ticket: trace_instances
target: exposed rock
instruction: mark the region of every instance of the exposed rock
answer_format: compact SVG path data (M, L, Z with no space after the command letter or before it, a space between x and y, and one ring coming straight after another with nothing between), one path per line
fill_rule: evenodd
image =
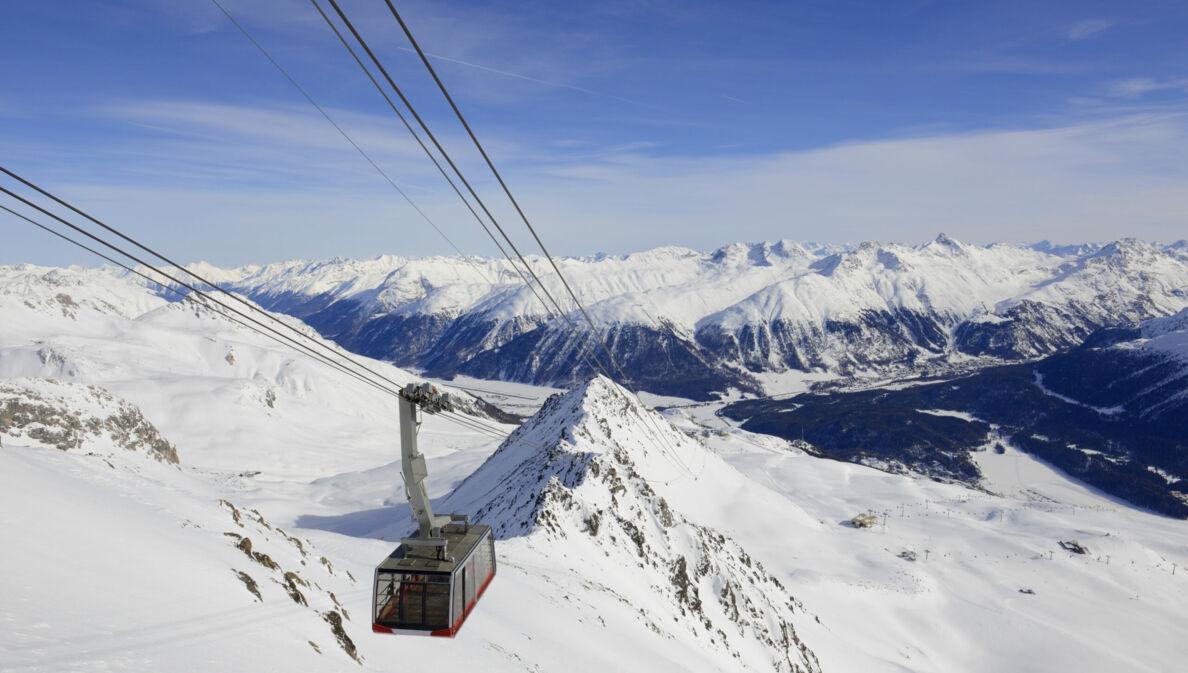
M258 601L263 602L263 599L256 581L250 576L244 572L232 569L236 574L237 578L244 584L248 591L254 595Z
M14 437L26 437L64 451L81 449L85 446L107 443L126 450L143 452L157 460L173 464L179 463L177 451L143 415L140 409L98 387L40 379L25 379L0 383L0 433Z
M343 627L343 621L341 615L336 611L331 610L322 614L323 618L330 626L332 632L341 648L353 659L362 665L363 659L358 653L355 645Z

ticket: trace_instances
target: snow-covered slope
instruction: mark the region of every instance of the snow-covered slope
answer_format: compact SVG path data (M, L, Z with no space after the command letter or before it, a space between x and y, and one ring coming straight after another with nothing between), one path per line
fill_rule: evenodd
M285 503L312 517L337 508L382 507L400 493L394 404L388 397L195 304L166 301L158 287L108 271L24 266L0 268L0 516L5 539L0 608L0 671L141 670L181 671L273 670L340 671L366 660L354 644L369 633L370 562L390 545L379 540L360 542L355 557L324 549L291 527L296 515L281 522L259 513L270 506L286 517ZM484 459L490 439L431 420L432 459L445 488ZM415 380L409 373L370 360L367 364L398 383ZM376 481L364 488L349 488L343 475L366 470Z
M0 669L7 671L443 670L916 671L1175 671L1188 650L1173 628L1186 618L1188 539L1184 523L1127 508L1013 451L987 455L996 495L817 458L775 438L705 427L677 410L664 419L601 378L550 401L504 444L428 415L420 431L438 511L467 511L497 529L498 575L456 640L394 637L369 632L370 570L410 526L398 475L393 403L385 396L203 310L166 302L137 282L93 279L84 270L4 269L0 295L0 410L6 422L0 454L0 597ZM879 515L875 528L855 529L848 520L866 510ZM367 360L397 381L414 380L407 372ZM1074 539L1090 553L1074 554L1059 545Z
M1188 306L1188 258L1183 245L1160 246L1128 239L1104 245L1065 246L966 245L943 235L921 247L868 242L848 249L791 243L734 244L706 254L670 247L635 254L558 260L559 264L637 388L701 399L715 391L759 389L755 374L793 370L900 373L950 369L970 360L1031 359L1079 344L1093 330L1168 315ZM592 374L560 321L549 322L547 314L508 264L500 260L380 257L365 261L291 262L222 273L236 289L272 309L302 317L324 334L361 353L432 371L530 382L571 384ZM580 319L545 259L530 262L575 322Z
M101 440L88 443L79 451L21 444L8 436L0 456L0 527L5 537L0 618L6 626L0 638L0 669L7 671L196 671L273 670L340 671L355 667L356 646L343 626L357 636L358 608L339 602L359 585L348 572L336 567L313 542L285 532L256 512L240 508L222 497L223 489L205 476L146 459Z

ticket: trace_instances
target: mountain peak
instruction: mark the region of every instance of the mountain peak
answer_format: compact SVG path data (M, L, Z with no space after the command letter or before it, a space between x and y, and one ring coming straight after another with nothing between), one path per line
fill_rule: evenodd
M949 236L945 233L941 231L932 242L938 245L948 247L957 250L963 249L964 245L955 239Z
M701 447L638 401L633 395L606 377L597 376L570 391L551 396L535 415L521 425L475 473L462 482L448 499L456 510L478 512L478 519L491 526L500 538L529 534L541 525L545 493L575 489L585 484L591 476L608 484L609 492L590 496L597 500L618 500L613 491L621 477L665 481L689 477L685 465Z
M785 587L731 537L696 522L677 507L669 483L680 481L680 490L705 489L698 498L711 500L718 486L699 479L701 472L720 475L732 470L700 443L679 431L624 389L605 377L595 377L567 393L555 395L447 498L441 510L474 512L476 521L492 526L498 539L523 538L541 553L581 560L583 580L613 587L634 604L652 606L638 617L659 634L693 633L705 649L728 661L759 649L767 660L761 667L780 671L820 671L816 657L800 639L795 623L812 619ZM699 470L690 469L697 458Z

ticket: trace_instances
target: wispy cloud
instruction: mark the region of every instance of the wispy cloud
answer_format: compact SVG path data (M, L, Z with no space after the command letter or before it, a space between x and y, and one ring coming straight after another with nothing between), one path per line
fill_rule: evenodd
M706 249L734 240L800 239L839 242L868 239L927 240L942 230L969 242L1108 239L1131 235L1153 240L1182 238L1188 204L1188 112L1129 114L1105 120L1032 129L930 134L891 140L866 140L799 152L671 156L646 143L606 147L591 143L558 143L557 151L532 153L493 134L486 138L515 194L552 249L561 254L630 251L671 244ZM279 106L257 108L172 101L148 101L110 106L108 112L115 120L166 129L92 149L85 171L78 159L54 162L44 177L62 193L136 233L163 237L163 246L180 257L238 264L288 257L367 256L383 252L426 254L451 252L313 111ZM494 254L454 195L441 185L428 162L395 139L384 119L344 113L341 120L397 180L417 182L416 201L467 253ZM516 221L491 195L491 204L505 223ZM16 148L21 155L40 156L36 148Z
M1117 80L1109 83L1106 88L1108 93L1113 96L1127 98L1136 98L1155 91L1177 90L1188 93L1188 78L1160 80L1146 77Z
M574 85L542 79L461 60L431 53L425 54L431 59L463 66L502 76L534 83L553 88L567 89L592 96L605 98L634 105L655 109L659 109L658 106ZM401 47L402 51L414 53L414 49Z
M311 106L300 104L257 106L196 101L145 100L116 103L101 108L102 113L115 119L142 124L178 136L201 136L230 143L248 142L253 144L276 143L291 147L336 148L349 147L339 133ZM413 153L404 133L396 134L392 127L399 124L394 117L382 118L334 108L323 108L362 144L382 152Z
M1070 26L1067 33L1067 39L1075 41L1086 39L1107 30L1116 24L1115 22L1101 19L1087 19L1078 21Z
M387 188L386 181L333 126L311 106L297 103L256 105L167 100L145 100L111 103L97 111L123 128L115 146L96 140L95 152L119 159L120 170L130 178L153 181L189 175L199 181L218 179L248 181L256 185L282 185L351 184ZM324 108L348 137L404 189L427 190L448 189L429 160L393 114L372 115L334 108ZM458 130L436 134L464 170L477 170L479 158ZM497 155L516 159L527 154L520 146L491 137L485 145ZM128 132L129 125L141 131Z
M1188 204L1188 169L1178 157L1188 152L1188 114L1154 115L1147 114L1091 123L1032 130L996 131L856 143L803 152L717 158L658 158L632 153L604 163L567 166L553 183L535 183L532 195L521 198L565 234L555 233L582 252L600 248L600 242L633 240L635 249L667 243L707 249L728 240L766 240L785 238L837 241L872 239L927 240L942 230L971 242L1052 240L1069 241L1108 239L1129 235L1158 240L1182 238ZM564 203L556 199L557 184L566 184Z

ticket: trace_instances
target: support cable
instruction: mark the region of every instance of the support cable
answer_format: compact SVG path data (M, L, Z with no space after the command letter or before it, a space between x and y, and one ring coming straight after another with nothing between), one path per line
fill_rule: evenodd
M0 171L59 204L80 215L115 235L183 272L205 285L232 299L251 310L276 322L290 332L308 340L308 335L280 320L253 302L246 300L120 232L106 224L0 165ZM163 276L193 291L206 295L195 287L159 270L153 265L117 248L88 232L0 186L0 190L94 240L147 267L154 269ZM340 349L334 348L320 341L313 342L335 357L343 359L399 390L402 385L352 358ZM248 316L237 311L242 316L259 324ZM228 306L228 310L236 310Z
M4 187L0 187L0 191L85 236L153 271L179 285L273 334L284 342L344 371L351 371L343 365L332 360L322 354L233 307L220 301L211 295L192 285L164 271L150 263L98 237L75 224L16 194ZM398 395L399 384L325 345L298 330L258 307L214 285L211 286L262 314L267 318L305 339L367 371L382 380L395 385L397 389L391 389L372 380L356 376L376 387L389 393ZM192 276L209 285L209 282L190 272ZM72 209L74 208L65 202L59 202ZM0 166L0 171L12 174ZM124 236L113 229L114 234Z
M276 333L271 334L237 317L220 312L211 304L230 311L238 312L201 290L193 287L191 293L182 292L177 286L164 283L138 269L118 260L4 205L0 203L0 209L101 258L148 282L176 295L183 301L198 307L212 310L230 321L283 346L294 347L319 362L328 365L357 380L390 395L399 396L398 392L380 385L352 370ZM503 443L511 438L511 434L486 423L481 419L451 411L441 415L444 420ZM124 256L134 260L163 277L170 278L167 274L157 267L148 264L120 248L80 230L84 234L100 242ZM512 442L517 442L539 451L549 451L546 446L517 436ZM38 206L29 203L0 186L1 191L43 212ZM54 218L77 230L75 226L49 213ZM307 335L303 335L307 340L317 341ZM273 316L268 316L275 322L281 322ZM200 301L194 297L199 296L207 302Z
M500 233L544 294L551 301L557 312L565 321L574 335L578 337L584 348L598 366L594 367L595 371L607 374L597 357L593 357L586 339L576 327L530 265L459 169L424 121L378 59L335 0L328 0L340 18L371 59L384 78L393 89L438 151L446 161L470 194Z
M513 195L504 180L446 88L405 22L390 0L384 0L387 6L447 101L486 163L550 264L606 354L610 362L633 394L638 398L638 393L609 348L605 339L581 302ZM685 470L693 474L669 445L675 459L682 464ZM663 442L668 443L657 427L657 431ZM506 239L507 234L500 228ZM328 0L333 4L336 0Z
M525 285L531 290L546 312L550 320L558 320L560 316L548 304L534 285L511 257L499 240L443 167L438 159L427 146L399 108L390 97L316 0L310 0L312 4L373 85L431 161L510 265ZM378 59L346 19L340 8L336 6L336 10L373 61L388 80L414 115L416 115L410 104L379 63ZM592 364L587 349L578 349L578 354L592 370L598 371L599 367ZM451 167L457 172L457 168L451 163ZM439 144L438 149L444 153ZM427 129L421 121L422 127Z
M173 285L163 283L158 279L153 278L136 268L115 259L77 240L72 238L3 205L0 205L1 209L45 231L101 258L143 279L148 282L176 295L184 302L190 303L197 307L216 311L223 317L241 326L282 345L294 346L234 316L219 312L209 303L205 303L196 299L194 294L183 292ZM374 386L373 382L360 378L355 372L345 369L333 362L320 358L315 353L305 353L314 357L321 362L334 366L344 373ZM203 293L198 295L221 307L224 306ZM157 273L164 275L158 268L148 267ZM391 393L387 388L379 388L384 392ZM126 252L120 250L121 254L130 257Z
M0 209L5 211L47 232L97 256L110 263L122 268L167 291L174 293L183 301L187 300L192 301L187 294L168 284L164 284L142 272L99 251L79 241L57 231L25 215L0 204Z
M558 320L560 316L551 309L536 287L523 272L456 184L401 111L364 63L353 48L316 0L310 0L312 4L329 27L391 109L434 165L500 252L507 260L520 279L532 292L545 310L550 320ZM351 30L375 64L383 71L376 56L370 50L359 35ZM592 370L599 370L591 363L588 354L589 349L577 351L581 357ZM401 93L389 77L388 79L397 93ZM350 27L340 9L336 9ZM408 105L408 100L401 95L402 100ZM410 111L416 114L410 105ZM457 170L451 163L451 167Z
M452 109L522 220L529 230L576 306L580 311L612 363L627 384L629 379L618 364L608 347L605 340L568 282L513 195L480 142L434 69L426 55L414 38L410 30L390 0L384 1Z
M297 349L306 355L386 394L398 397L399 393L361 375L355 371L281 335L272 332L266 326L262 329L238 317L221 312L215 306L237 313L233 308L229 307L201 290L195 289L190 293L183 292L175 285L164 283L135 268L8 207L0 204L0 209L101 258L106 261L146 281L178 296L180 300L201 308L210 309L232 322L281 345ZM501 442L507 440L510 435L502 429L486 424L479 419L455 412L452 417L443 417L447 421ZM100 239L96 239L123 255L134 260L163 277L170 277L161 270L138 259L127 252ZM539 450L548 450L543 446L527 440L517 439L522 443ZM306 340L317 341L306 334ZM8 190L0 188L4 192L13 196ZM207 302L200 301L195 297L200 297ZM276 323L280 321L272 317Z
M232 15L216 0L210 0L241 33L305 98L338 132L405 200L463 259L469 261L487 281L491 282L484 272L466 255L458 247L408 195L330 116L311 96Z

